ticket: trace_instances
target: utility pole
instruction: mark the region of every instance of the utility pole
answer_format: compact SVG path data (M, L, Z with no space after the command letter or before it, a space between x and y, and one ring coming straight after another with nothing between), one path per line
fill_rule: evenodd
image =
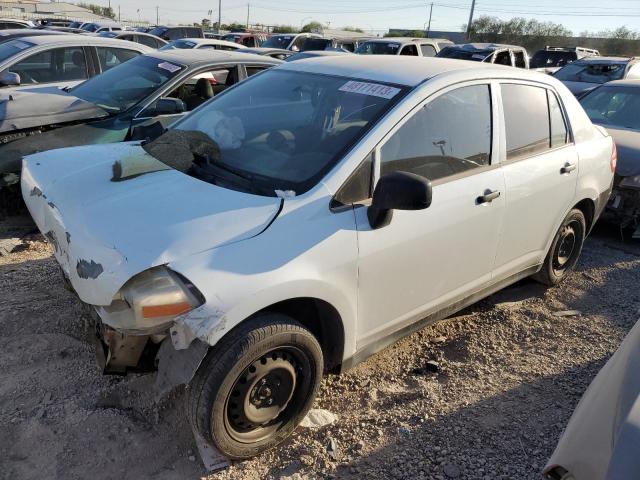
M159 6L156 6L156 26L160 25L159 24Z
M466 35L467 41L470 41L471 28L473 20L474 11L475 7L475 0L472 0L471 8L470 12L469 21L468 20Z
M218 24L217 33L220 34L221 26L221 6L222 0L219 0L218 19Z
M248 2L247 7L247 15L246 28L248 31L249 27L250 11L250 5Z
M430 9L428 25L427 30L426 37L429 38L430 33L430 29L432 17L433 7L433 3L430 4Z
M122 22L121 21L121 8L119 4L118 6L118 23Z

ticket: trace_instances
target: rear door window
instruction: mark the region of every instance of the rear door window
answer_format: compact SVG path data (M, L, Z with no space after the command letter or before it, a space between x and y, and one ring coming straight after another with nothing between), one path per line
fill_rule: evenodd
M515 67L520 68L526 68L526 66L525 55L523 51L519 50L515 51L513 51L514 60L515 64Z
M433 45L427 44L421 44L420 47L422 55L422 56L429 57L435 57L437 52L436 51Z
M494 63L497 64L501 65L510 66L512 65L511 60L510 52L508 51L503 51L496 54Z
M547 92L545 88L519 84L502 84L501 87L506 133L507 160L515 160L544 152L550 148L550 133L549 110L547 102Z
M547 91L549 106L550 117L551 139L551 148L555 148L560 147L568 143L569 139L566 123L561 107L556 94L551 91Z
M421 107L391 136L381 148L381 175L395 171L406 171L420 175L433 181L477 168L489 165L491 157L492 124L491 101L489 85L475 85L458 88L443 94Z
M106 71L139 55L141 53L136 51L127 49L108 47L96 47L99 60L102 72Z
M13 65L9 70L20 75L21 84L29 84L46 83L68 81L82 80L88 78L86 60L84 50L80 47L68 47L49 50L35 54Z

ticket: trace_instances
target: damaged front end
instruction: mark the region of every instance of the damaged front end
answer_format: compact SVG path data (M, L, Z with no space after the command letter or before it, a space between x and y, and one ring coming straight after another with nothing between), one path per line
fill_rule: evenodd
M616 175L614 182L613 190L605 212L607 218L620 226L621 231L631 231L634 239L640 238L640 175L635 176L623 177Z

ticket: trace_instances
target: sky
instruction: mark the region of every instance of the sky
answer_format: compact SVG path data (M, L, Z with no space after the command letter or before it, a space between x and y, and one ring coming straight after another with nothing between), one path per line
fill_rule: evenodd
M391 28L424 29L429 16L430 1L425 0L222 0L222 23L246 22L248 4L250 24L285 24L299 26L314 20L335 28L346 26L355 26L369 32L383 32ZM625 26L633 30L640 28L640 0L527 0L477 0L475 16L490 15L505 19L516 17L534 18L540 21L550 21L563 24L576 35L586 30L595 32ZM198 22L207 17L210 9L215 22L218 14L218 0L129 0L111 0L111 5L117 13L120 5L122 19L156 21L156 5L158 7L160 24L174 24ZM468 20L471 0L434 0L431 30L458 31ZM91 0L106 7L109 0Z

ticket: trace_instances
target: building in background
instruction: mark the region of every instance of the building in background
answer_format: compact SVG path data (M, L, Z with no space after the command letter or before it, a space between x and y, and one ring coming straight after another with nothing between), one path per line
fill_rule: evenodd
M105 18L95 14L87 9L71 3L61 2L40 2L36 0L16 0L12 1L0 0L0 16L5 18L9 17L23 19L56 18L67 19L77 21L94 21L103 19Z

